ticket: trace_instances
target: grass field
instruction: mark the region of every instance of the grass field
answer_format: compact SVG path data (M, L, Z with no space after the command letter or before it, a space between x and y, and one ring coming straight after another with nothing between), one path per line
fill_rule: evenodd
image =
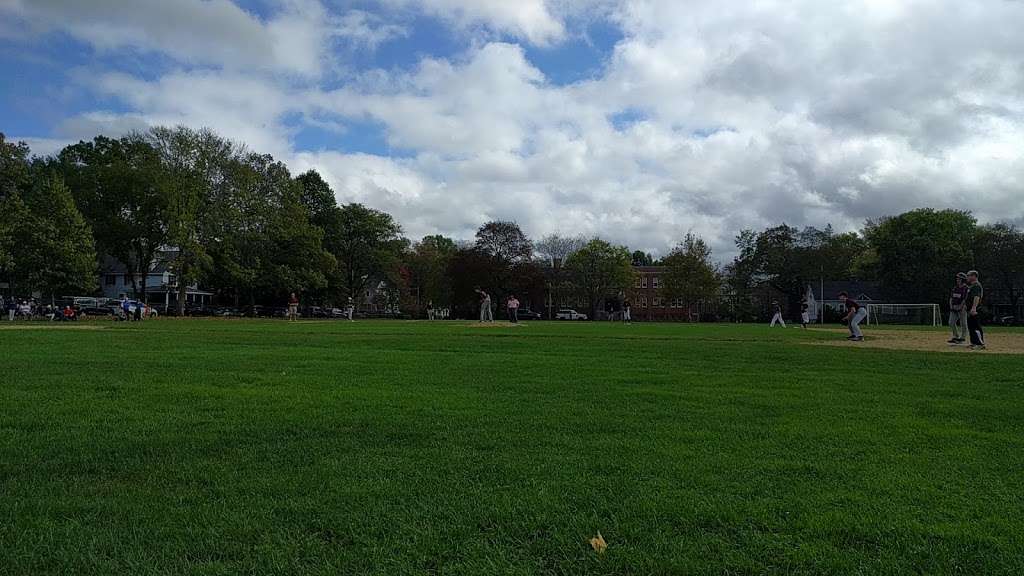
M1024 574L1024 355L932 352L818 345L843 339L837 332L743 326L536 323L516 328L464 324L162 320L143 323L0 329L0 574L26 574L962 574ZM608 549L598 555L587 541L600 531ZM992 332L991 341L1021 333Z

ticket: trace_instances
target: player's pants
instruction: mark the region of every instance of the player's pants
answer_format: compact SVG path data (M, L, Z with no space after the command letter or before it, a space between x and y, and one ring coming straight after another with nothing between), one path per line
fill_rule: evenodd
M13 322L15 319L16 310L12 310L14 309L8 311L8 317L9 321Z
M951 329L953 339L961 341L965 339L965 333L967 329L967 313L965 308L960 310L951 310L949 316L949 325Z
M983 330L979 316L975 315L969 315L968 318L967 324L970 336L971 344L977 346L984 346L985 344Z
M849 321L849 330L854 337L861 338L863 337L860 327L860 323L866 319L868 313L866 308L860 307L855 314Z
M508 316L511 323L518 323L518 308L508 308Z
M786 326L781 314L777 312L772 318L770 326L773 327L779 322L784 329Z
M809 324L809 314L805 312L801 314L801 320L802 324L806 325Z
M354 310L354 306L348 306L346 311L347 313L347 318L349 321L353 321Z
M623 321L626 322L631 322L631 312L629 308L623 310Z
M489 322L493 321L493 317L491 308L491 304L488 299L481 304L480 315L480 322Z

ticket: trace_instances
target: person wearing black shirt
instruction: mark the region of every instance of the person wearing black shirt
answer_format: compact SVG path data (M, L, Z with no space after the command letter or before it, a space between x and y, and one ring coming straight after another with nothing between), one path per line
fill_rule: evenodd
M982 302L984 293L983 288L979 281L977 271L972 270L967 273L968 287L967 301L965 305L968 310L968 318L967 322L971 344L970 348L973 350L982 350L986 349L984 334L978 309Z

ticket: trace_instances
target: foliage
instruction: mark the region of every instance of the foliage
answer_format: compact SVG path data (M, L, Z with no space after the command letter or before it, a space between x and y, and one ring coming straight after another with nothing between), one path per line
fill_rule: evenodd
M449 238L439 235L425 236L420 242L415 243L405 257L406 265L409 272L411 284L417 287L420 307L425 307L427 303L432 303L436 307L448 307L452 305L452 287L448 274L450 263L457 250L456 243Z
M639 250L632 252L631 259L632 266L650 266L654 265L654 259L652 255Z
M688 233L683 240L661 263L667 268L661 277L662 287L662 294L666 300L680 299L688 306L703 300L711 299L717 296L721 285L719 272L715 264L711 259L711 250L704 240L692 233Z
M394 266L397 257L407 248L408 241L401 236L402 230L399 224L388 214L357 203L349 203L334 210L324 231L324 247L336 258L345 297L358 298L365 290L369 281L383 279L387 274L389 266Z
M566 267L572 278L577 293L588 302L592 319L605 298L615 297L631 284L633 276L630 254L627 248L611 244L598 238L591 240L568 259Z
M515 222L507 221L492 221L481 226L476 233L476 247L492 256L510 264L530 259L533 253L533 246L530 240Z
M878 255L878 276L889 289L901 295L904 300L922 303L942 303L947 301L949 288L956 272L961 270L971 262L971 245L975 229L975 220L968 212L953 210L918 209L895 216L869 222L865 229L865 235Z
M72 191L77 205L91 224L98 254L112 256L124 264L138 298L146 300L146 282L139 282L140 275L147 272L158 250L168 241L168 197L165 189L158 184L163 174L158 153L143 135L133 134L116 140L100 136L89 142L81 142L64 148L57 157L47 163L62 174Z
M997 285L1007 292L1007 300L1012 303L1016 303L1024 291L1024 233L1011 224L997 223L978 227L972 244L973 250L974 268L986 273L985 283L990 278L995 279Z

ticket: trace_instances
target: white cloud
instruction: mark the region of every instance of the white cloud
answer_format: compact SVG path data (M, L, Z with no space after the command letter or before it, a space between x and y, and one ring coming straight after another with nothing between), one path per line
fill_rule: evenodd
M321 72L331 20L318 0L285 0L271 19L264 21L229 0L134 0L129 4L119 0L34 0L30 2L6 0L0 7L0 15L18 19L35 28L64 30L104 52L127 48L161 53L181 62L237 69L258 69L314 76Z
M359 201L395 214L412 236L438 232L465 238L487 218L512 218L535 236L556 231L599 235L641 249L662 253L691 229L708 239L721 257L731 253L733 235L742 228L780 223L858 228L866 218L926 206L972 209L982 220L1024 220L1024 37L1016 29L1024 17L1024 3L950 0L856 1L840 5L807 0L725 4L709 1L623 0L610 9L625 35L597 78L567 86L553 85L518 44L497 42L471 43L456 59L424 58L414 70L364 70L339 88L296 85L244 70L177 71L151 82L119 74L102 74L91 84L102 94L122 100L133 111L129 114L91 113L64 121L59 134L81 138L105 125L116 131L156 123L206 126L288 161L296 172L312 167L322 170L344 201ZM571 35L568 3L527 2L524 13L504 12L513 3L416 0L417 6L463 27L479 26L539 44ZM296 150L288 116L328 125L370 120L383 124L388 143L411 158ZM385 14L355 15L343 21L351 36L371 47L403 32ZM315 59L314 42L282 60L300 62ZM609 10L604 0L593 0L602 15ZM414 0L385 0L406 6Z
M382 0L384 4L394 6L412 6L449 21L462 28L469 28L481 26L496 32L508 34L524 39L534 44L545 45L561 40L565 35L564 24L553 14L545 0Z

